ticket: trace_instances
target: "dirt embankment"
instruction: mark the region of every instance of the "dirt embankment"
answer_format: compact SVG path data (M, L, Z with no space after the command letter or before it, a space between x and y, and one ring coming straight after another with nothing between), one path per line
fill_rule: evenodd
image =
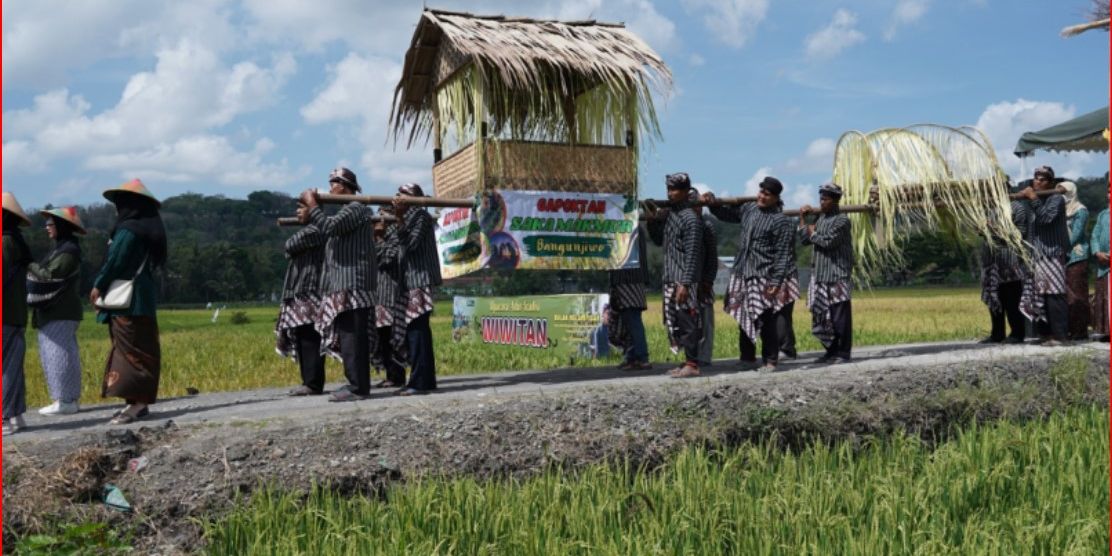
M790 449L815 440L862 439L900 429L910 430L931 441L943 438L952 426L973 420L1035 418L1064 407L1081 404L1108 405L1109 377L1108 351L1089 349L931 365L902 364L899 357L869 368L850 366L766 375L727 372L708 380L636 383L566 389L554 395L489 395L479 403L440 403L382 411L371 416L341 411L311 423L267 422L178 426L169 421L136 429L113 430L77 441L44 440L4 450L4 544L53 522L107 521L133 530L143 553L186 553L202 547L196 519L215 519L264 483L302 492L319 482L345 493L380 494L385 488L419 474L489 477L532 474L556 466L567 468L620 459L652 468L682 446L697 443L730 445L774 435ZM100 501L105 483L117 485L136 509L130 515L109 510ZM128 459L144 455L151 463L137 474L126 471Z

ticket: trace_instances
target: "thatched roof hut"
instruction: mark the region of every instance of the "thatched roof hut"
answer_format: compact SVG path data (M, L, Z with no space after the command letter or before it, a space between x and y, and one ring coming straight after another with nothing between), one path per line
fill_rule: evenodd
M467 194L486 187L612 191L636 191L636 151L640 139L660 136L651 93L670 89L672 75L661 58L624 25L591 21L566 22L424 10L417 25L395 93L390 125L396 140L403 138L410 147L418 140L434 140L434 185L438 195ZM602 171L617 164L624 169L619 173ZM441 161L444 147L456 153ZM457 157L455 168L439 168ZM607 147L629 152L604 154ZM551 161L547 168L537 164L543 158ZM569 173L575 164L586 166Z

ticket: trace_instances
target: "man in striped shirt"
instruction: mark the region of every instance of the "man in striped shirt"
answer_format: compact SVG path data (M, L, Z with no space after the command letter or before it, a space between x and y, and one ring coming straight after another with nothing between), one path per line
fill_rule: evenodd
M377 267L370 208L358 202L352 202L344 206L333 216L327 216L319 205L317 190L309 189L302 193L300 199L309 209L310 220L327 239L321 284L322 302L320 316L316 324L322 339L322 351L343 361L348 385L331 395L330 401L342 402L366 399L370 392L370 356L377 339L372 320L377 282ZM353 172L345 167L332 170L329 181L330 193L351 195L362 191Z
M1048 166L1042 166L1034 172L1033 187L1026 187L1021 193L1029 200L1033 214L1028 240L1032 246L1033 267L1033 283L1027 303L1021 302L1021 309L1036 324L1041 341L1048 346L1062 345L1067 340L1068 320L1068 307L1066 299L1066 262L1070 245L1065 202L1061 194L1040 198L1035 192L1054 188L1054 170Z
M712 365L713 357L715 328L714 317L714 295L713 286L717 275L718 267L717 234L714 223L702 213L704 209L700 207L695 209L698 213L704 228L703 245L703 256L702 275L698 290L700 317L703 329L702 339L699 344L698 355L698 362L701 367L706 367ZM693 203L698 201L698 195L692 197Z
M1021 255L997 238L992 242L986 242L982 249L982 300L989 309L991 322L991 333L980 343L1023 343L1026 335L1026 321L1020 309L1020 305L1025 283L1029 283L1029 273L1023 262ZM1030 224L1032 217L1029 201L1024 198L1010 201L1011 223L1018 229L1025 244L1028 240ZM1006 324L1010 327L1011 333L1006 335Z
M647 308L645 288L648 279L647 266L647 251L644 230L639 227L634 230L634 244L638 254L639 263L638 267L612 270L608 272L611 317L608 328L609 342L623 349L623 362L617 367L621 370L646 370L651 368L642 314Z
M401 255L396 222L387 222L386 218L395 218L393 206L382 206L379 210L380 220L374 223L378 269L375 312L375 324L377 331L377 347L371 358L374 368L385 370L385 378L374 386L382 388L401 388L406 381L404 333L400 335L401 341L395 340L395 331L394 322L401 290Z
M812 272L808 290L808 306L812 315L812 332L826 349L825 354L818 359L817 363L842 363L851 361L852 339L851 278L853 259L851 236L851 222L839 209L843 192L839 185L828 183L819 188L820 199L819 216L815 224L806 224L806 216L817 212L809 204L801 207L798 231L802 244L813 246Z
M276 349L281 356L294 358L298 363L303 384L288 393L292 396L306 396L323 394L325 379L325 365L321 350L321 337L314 327L321 302L320 283L326 239L317 226L309 222L309 208L299 203L296 217L304 225L285 242L285 254L288 264L283 287L282 302L276 328L277 341Z
M698 287L700 283L703 263L703 227L689 200L690 180L686 173L677 173L666 176L666 183L670 208L659 210L664 214L651 214L647 227L653 243L664 246L663 293L663 319L673 351L684 350L685 364L668 372L673 378L699 377L698 348L702 335L698 304Z
M396 313L394 327L401 326L404 331L407 357L410 367L410 377L406 387L398 391L397 395L406 396L426 393L437 388L434 350L430 319L433 308L433 288L442 284L438 254L436 248L435 221L424 207L415 207L406 202L407 198L424 197L420 184L408 183L399 187L394 203L394 209L399 219L397 230L401 252L402 285L399 300L405 303L404 312Z
M719 205L712 193L703 193L703 202L709 206L711 213L722 221L740 223L740 240L725 300L725 310L738 322L740 358L744 367L756 367L756 339L760 336L763 364L760 371L775 371L782 343L777 328L778 312L799 297L798 277L792 273L795 237L791 220L783 215L780 197L784 186L775 177L765 177L760 184L756 203L748 203L738 206Z

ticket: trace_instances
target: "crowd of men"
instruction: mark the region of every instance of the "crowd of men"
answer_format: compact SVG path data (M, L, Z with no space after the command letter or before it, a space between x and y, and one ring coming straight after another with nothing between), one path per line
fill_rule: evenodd
M853 338L852 295L853 254L850 219L839 209L844 190L830 182L818 188L819 206L802 206L797 220L784 214L781 181L765 176L754 203L721 204L712 193L698 194L685 172L666 176L667 206L648 205L645 229L638 228L634 239L640 261L637 267L610 271L609 342L623 349L622 370L651 370L642 312L647 309L646 235L663 249L663 319L672 352L683 353L684 363L668 372L674 378L700 377L701 368L711 364L714 338L714 282L718 271L717 234L703 207L719 220L739 224L739 239L723 306L739 327L739 355L743 368L775 371L782 355L797 358L792 316L800 291L795 249L797 242L814 250L807 297L812 332L826 349L818 363L831 364L851 362ZM429 320L433 307L433 288L442 284L435 243L435 219L424 209L412 208L405 198L425 195L418 184L401 185L393 204L381 208L376 218L368 206L352 201L330 217L320 209L318 192L308 189L299 196L298 219L304 226L285 243L288 266L278 324L278 352L298 360L303 381L291 396L323 395L325 354L342 360L348 384L329 398L338 402L366 399L371 393L371 366L385 371L385 379L372 386L397 389L397 395L423 394L436 388L435 358ZM1024 342L1029 321L1037 330L1041 341L1050 346L1087 337L1090 319L1098 338L1107 339L1108 259L1108 209L1101 213L1090 240L1078 249L1088 212L1076 201L1076 189L1055 181L1052 168L1042 166L1010 207L1012 223L1023 237L1022 252L1000 239L985 245L982 298L991 313L992 333L984 342ZM357 194L361 189L353 172L339 167L329 176L331 194ZM1091 257L1097 259L1099 284L1093 316L1088 303L1088 268L1073 268ZM1064 186L1065 194L1040 197L1038 191Z
M302 228L288 239L284 248L289 261L277 327L279 353L297 359L303 383L289 393L293 396L323 395L325 355L341 360L348 384L331 394L330 401L345 402L368 398L372 387L396 388L396 395L407 396L426 393L436 388L435 358L429 319L433 308L433 288L442 283L434 236L435 221L426 210L412 208L405 198L425 196L419 184L406 184L399 187L394 205L381 208L377 219L367 205L351 201L330 217L320 208L319 193L311 188L300 195L297 213ZM355 173L346 168L336 168L329 177L330 194L353 195L362 192ZM371 365L386 370L386 378L372 386Z
M783 213L782 183L774 177L763 178L754 204L721 204L712 193L696 194L686 173L667 175L668 207L649 210L648 235L664 249L663 280L664 322L673 353L684 352L685 363L668 372L675 378L700 376L700 368L709 365L713 348L713 285L718 267L713 225L704 217L702 205L719 220L739 224L739 240L724 301L725 311L738 323L739 355L743 368L774 371L781 357L797 358L791 314L800 295L795 249L796 241L813 249L807 305L811 313L811 331L826 349L816 362L829 364L851 362L853 335L851 294L853 269L852 224L839 208L843 190L832 182L819 187L820 207L801 206L798 223ZM1010 203L1012 223L1022 236L1021 252L1000 239L985 245L982 298L990 310L992 331L983 343L1023 343L1029 324L1043 345L1056 346L1071 341L1109 341L1109 241L1108 208L1101 212L1090 236L1085 231L1089 211L1078 202L1075 184L1055 178L1052 168L1044 166L1019 188L1020 198ZM650 368L641 314L645 307L645 272L643 268L611 271L610 297L613 308L611 342L623 348L626 356L620 368L632 370ZM1089 259L1097 263L1097 294L1089 305ZM1038 192L1060 188L1063 194L1040 196ZM1005 336L1005 320L1010 324L1012 334ZM755 350L758 339L761 345L760 361Z
M821 363L850 362L852 349L851 276L853 261L849 220L838 208L844 191L832 182L819 187L820 207L802 206L798 222L783 214L782 183L774 177L763 178L755 203L736 205L719 204L712 193L696 194L686 173L666 176L668 207L650 209L647 232L654 243L663 247L663 319L673 353L684 352L684 363L668 372L675 379L699 376L702 368L710 364L714 334L714 284L718 265L715 229L699 205L705 205L718 220L740 224L739 241L725 298L725 310L738 323L740 358L744 367L768 371L776 369L781 353L793 359L797 356L791 315L800 294L795 248L797 238L814 249L808 306L812 315L812 331L825 348ZM626 357L619 368L631 370L650 368L641 314L645 307L644 255L641 268L611 271L612 342L624 349ZM756 359L756 341L761 341L761 360ZM815 222L808 222L811 215L817 215Z

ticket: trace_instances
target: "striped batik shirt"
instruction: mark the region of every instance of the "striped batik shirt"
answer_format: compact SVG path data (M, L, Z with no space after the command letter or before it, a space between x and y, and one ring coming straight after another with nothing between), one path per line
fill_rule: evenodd
M663 246L665 255L662 282L689 285L697 285L701 278L703 261L702 257L704 229L699 217L690 206L680 205L668 211L663 225L659 219L650 221L648 227L651 238L655 244Z
M353 202L341 208L335 216L327 216L319 206L310 209L310 219L322 232L327 239L325 250L324 270L321 282L323 295L341 291L358 291L372 293L376 290L377 268L374 243L371 209L361 203Z
M803 245L813 245L812 265L813 271L813 281L821 283L830 283L849 280L852 272L853 256L851 237L851 224L848 217L835 209L832 213L819 215L812 233L809 226L799 227L799 235Z
M423 288L442 285L439 259L436 247L435 222L432 216L423 208L409 208L398 228L398 236L402 254L402 271L405 289Z
M1021 260L1014 249L1006 246L1002 239L995 237L992 245L986 243L982 254L983 266L994 264L1001 269L1009 269L1008 275L1017 275ZM1029 202L1024 199L1011 201L1010 206L1012 214L1011 219L1014 226L1019 230L1023 242L1028 242L1033 214Z
M1069 234L1064 197L1060 195L1053 195L1046 198L1042 198L1030 201L1033 216L1030 227L1029 241L1041 254L1064 259L1070 248Z
M377 286L375 300L376 305L387 307L392 307L396 300L399 291L401 274L400 253L400 247L396 225L391 224L387 227L382 240L376 244L376 254L378 267Z
M741 224L738 251L735 257L733 272L744 278L768 277L775 286L780 286L794 266L794 245L795 237L790 219L783 215L781 207L773 206L761 209L756 203L747 203L739 206L724 206L710 207L711 211L719 220Z
M321 272L324 259L326 238L314 224L307 224L286 240L285 246L285 255L289 262L287 267L282 294L283 299L290 299L299 294L314 294L319 293Z
M712 286L717 276L718 266L717 233L713 222L707 218L701 218L704 227L703 244L703 260L701 282Z
M639 266L631 268L612 270L608 271L610 303L613 310L640 309L647 309L647 303L645 295L645 286L648 280L647 265L647 249L645 234L641 228L636 228L633 234L639 258Z

